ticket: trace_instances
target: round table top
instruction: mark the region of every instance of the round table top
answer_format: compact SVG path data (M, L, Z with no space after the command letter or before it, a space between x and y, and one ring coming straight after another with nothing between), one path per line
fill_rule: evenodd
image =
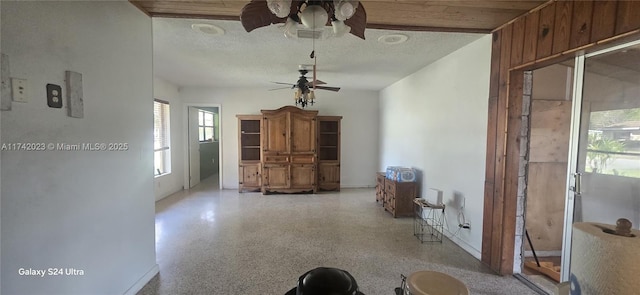
M419 271L411 274L407 279L407 286L412 295L468 295L469 291L465 284L453 277L446 274L434 271Z

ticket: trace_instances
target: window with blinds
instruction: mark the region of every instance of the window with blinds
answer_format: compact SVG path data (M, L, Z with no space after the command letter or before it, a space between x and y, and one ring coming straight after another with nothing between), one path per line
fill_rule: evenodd
M170 107L168 102L155 99L154 104L154 173L156 176L170 173L171 154L170 153Z

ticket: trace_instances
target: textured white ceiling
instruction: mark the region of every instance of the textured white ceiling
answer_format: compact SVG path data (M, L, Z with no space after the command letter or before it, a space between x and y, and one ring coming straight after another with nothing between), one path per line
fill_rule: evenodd
M313 60L309 57L313 47L312 39L287 39L279 26L274 25L257 29L249 33L244 30L239 21L225 21L153 18L154 71L156 75L179 86L252 87L277 88L273 81L295 83L299 75L298 64L313 64ZM339 38L331 38L315 41L315 50L317 57L317 77L331 86L353 89L380 90L413 73L442 57L481 37L477 34L426 32L403 32L384 30L366 29L366 41L349 34ZM208 23L224 28L225 35L209 35L190 29L193 23ZM400 33L410 36L407 42L395 45L387 45L377 41L381 35Z

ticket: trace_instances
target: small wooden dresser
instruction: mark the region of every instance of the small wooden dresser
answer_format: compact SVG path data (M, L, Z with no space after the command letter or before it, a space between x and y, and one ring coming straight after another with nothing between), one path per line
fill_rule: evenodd
M399 182L385 178L385 173L379 172L376 176L376 202L381 201L384 209L392 214L394 218L397 217L411 217L414 213L413 201L417 196L417 188L415 182Z

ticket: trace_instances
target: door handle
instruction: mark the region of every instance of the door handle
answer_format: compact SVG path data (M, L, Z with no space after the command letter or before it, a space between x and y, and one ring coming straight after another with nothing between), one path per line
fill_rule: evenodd
M581 196L581 179L582 173L580 172L576 172L578 173L573 173L574 179L574 186L572 186L571 185L570 190L573 191L575 196L577 197Z

